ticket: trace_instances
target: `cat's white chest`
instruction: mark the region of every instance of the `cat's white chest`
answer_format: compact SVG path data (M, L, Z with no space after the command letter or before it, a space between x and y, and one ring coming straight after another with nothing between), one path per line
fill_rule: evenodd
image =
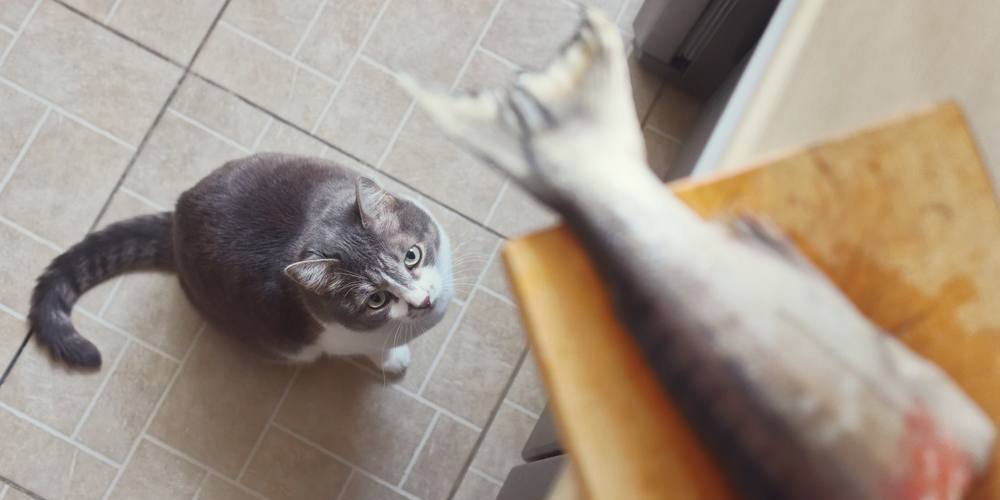
M324 355L331 356L340 356L378 353L389 349L403 342L407 339L400 337L394 340L392 333L379 330L361 332L355 331L338 324L330 324L326 325L315 341L298 352L288 356L292 362L312 362Z

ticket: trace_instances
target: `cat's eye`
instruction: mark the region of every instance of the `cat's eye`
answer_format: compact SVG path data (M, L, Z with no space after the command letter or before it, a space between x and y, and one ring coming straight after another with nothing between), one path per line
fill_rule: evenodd
M386 292L376 292L370 295L369 295L366 302L368 307L372 309L380 309L385 306L388 302L388 296Z
M422 258L422 252L419 246L413 245L407 252L404 257L404 264L408 269L412 269L419 264Z

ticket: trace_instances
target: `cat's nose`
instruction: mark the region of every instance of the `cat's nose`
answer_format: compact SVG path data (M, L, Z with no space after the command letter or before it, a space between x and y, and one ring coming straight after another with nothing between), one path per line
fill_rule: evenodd
M432 303L429 296L425 297L423 301L418 305L410 305L415 309L427 309L431 307Z

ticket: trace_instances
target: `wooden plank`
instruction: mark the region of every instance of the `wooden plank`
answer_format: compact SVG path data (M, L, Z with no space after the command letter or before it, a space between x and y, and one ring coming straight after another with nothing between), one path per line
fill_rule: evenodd
M917 116L808 149L783 159L707 182L678 184L670 187L697 212L708 218L746 211L763 216L785 230L805 252L872 320L948 371L998 423L1000 407L1000 300L1000 216L988 176L958 106L949 103ZM508 243L503 255L565 443L576 464L585 490L593 498L727 498L733 496L723 477L662 392L632 342L615 320L610 302L593 267L568 230L561 227ZM995 468L989 479L978 486L973 498L1000 498L1000 474Z

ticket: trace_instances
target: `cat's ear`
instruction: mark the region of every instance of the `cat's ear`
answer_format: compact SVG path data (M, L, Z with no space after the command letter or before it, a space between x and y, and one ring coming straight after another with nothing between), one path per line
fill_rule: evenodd
M366 177L360 176L356 182L357 205L362 225L367 229L372 229L385 222L387 218L395 207L397 200L393 195L382 188L374 181Z
M333 284L335 267L339 261L335 259L312 259L296 262L287 266L284 270L285 275L290 278L301 287L314 293L321 294L328 292Z

